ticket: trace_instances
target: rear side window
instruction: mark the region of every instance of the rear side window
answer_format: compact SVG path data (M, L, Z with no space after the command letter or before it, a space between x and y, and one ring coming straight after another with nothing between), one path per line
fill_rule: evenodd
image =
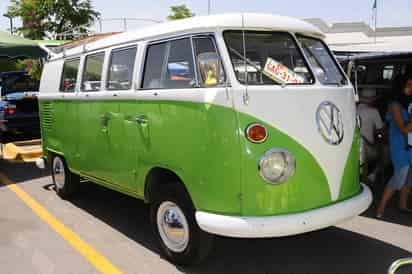
M162 74L165 57L167 45L167 43L160 43L162 44L157 44L149 46L147 50L146 60L144 72L143 84L143 88L148 89L154 89L161 88L162 84L161 85L162 79Z
M195 86L193 53L190 39L186 38L153 45L148 47L146 58L145 69L143 80L143 88L148 89L172 89L189 88Z
M132 48L121 49L117 49L112 51L110 59L110 64L108 73L107 88L109 90L127 90L131 88L132 84L133 73L136 55L137 47L130 47Z
M167 71L165 79L165 88L189 88L195 86L195 81L193 63L193 56L191 44L190 39L181 39L179 40L175 40L170 42L170 48L168 60L167 65Z
M104 59L104 53L99 53L95 54L86 56L82 81L82 86L81 84L82 91L88 92L99 91L101 88L101 82L102 74Z
M75 58L77 59L68 60L64 62L63 69L60 86L60 92L74 92L76 84L77 76L79 68L80 60L79 58Z

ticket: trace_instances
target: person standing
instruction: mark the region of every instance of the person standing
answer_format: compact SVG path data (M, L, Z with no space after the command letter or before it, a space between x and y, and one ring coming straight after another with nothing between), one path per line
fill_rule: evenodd
M357 108L358 114L360 118L360 132L362 139L363 143L362 158L365 162L367 166L371 162L383 157L385 155L380 155L377 142L375 137L379 131L383 131L384 125L381 117L378 111L375 107L374 104L377 98L376 93L376 89L370 88L365 88L360 91L360 102ZM380 168L384 167L384 165L377 165L367 174L367 178L370 182L374 182Z
M409 106L412 102L412 77L407 77L401 89L396 91L396 95L390 103L388 109L386 119L389 123L389 139L391 159L394 169L394 174L389 181L384 190L382 197L378 206L376 215L379 219L383 216L387 204L392 197L396 190L400 190L400 196L399 207L402 212L412 212L412 210L408 208L408 199L412 185L412 148L409 147L407 141L407 134L412 132L412 124L408 110Z

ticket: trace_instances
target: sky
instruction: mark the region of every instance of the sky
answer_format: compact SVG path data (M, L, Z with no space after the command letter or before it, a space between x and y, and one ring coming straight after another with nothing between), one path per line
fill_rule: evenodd
M246 12L257 12L277 14L299 18L312 18L316 17L324 19L327 23L360 21L370 24L371 20L372 8L374 0L332 0L328 1L314 0L251 0L247 1L233 0L211 0L211 13ZM185 4L197 15L207 15L208 7L207 0L186 1L164 0L140 1L142 0L92 0L95 9L101 12L102 19L127 17L134 18L147 18L164 21L169 13L169 7L173 5ZM378 19L377 23L378 27L399 26L412 26L412 0L377 0L378 10ZM7 10L9 4L9 0L0 0L0 30L7 30L9 26L9 20L2 16ZM103 21L103 31L111 31L120 30L124 27L122 21ZM128 26L129 29L141 27L144 23L142 22L134 22L129 21Z

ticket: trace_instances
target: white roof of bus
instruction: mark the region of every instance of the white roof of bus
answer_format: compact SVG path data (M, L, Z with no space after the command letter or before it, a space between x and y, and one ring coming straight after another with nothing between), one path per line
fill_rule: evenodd
M190 18L151 25L151 26L111 36L86 45L86 51L92 51L97 49L134 41L138 40L162 38L166 36L205 31L210 31L214 29L239 29L243 27L242 18L243 14L244 27L248 29L256 29L282 31L296 32L323 38L323 33L316 27L304 21L289 17L267 14L243 13L236 13L234 14L225 14L206 16L197 16ZM66 56L78 54L83 52L83 46L80 46L66 51ZM50 59L57 59L63 57L63 53L54 56Z

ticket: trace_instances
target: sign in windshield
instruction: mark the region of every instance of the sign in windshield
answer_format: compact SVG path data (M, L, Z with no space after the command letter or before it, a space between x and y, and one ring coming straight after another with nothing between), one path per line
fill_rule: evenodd
M264 74L275 81L280 83L283 84L291 83L300 84L304 83L304 78L300 76L296 73L294 72L284 65L269 57L266 62L263 72Z

